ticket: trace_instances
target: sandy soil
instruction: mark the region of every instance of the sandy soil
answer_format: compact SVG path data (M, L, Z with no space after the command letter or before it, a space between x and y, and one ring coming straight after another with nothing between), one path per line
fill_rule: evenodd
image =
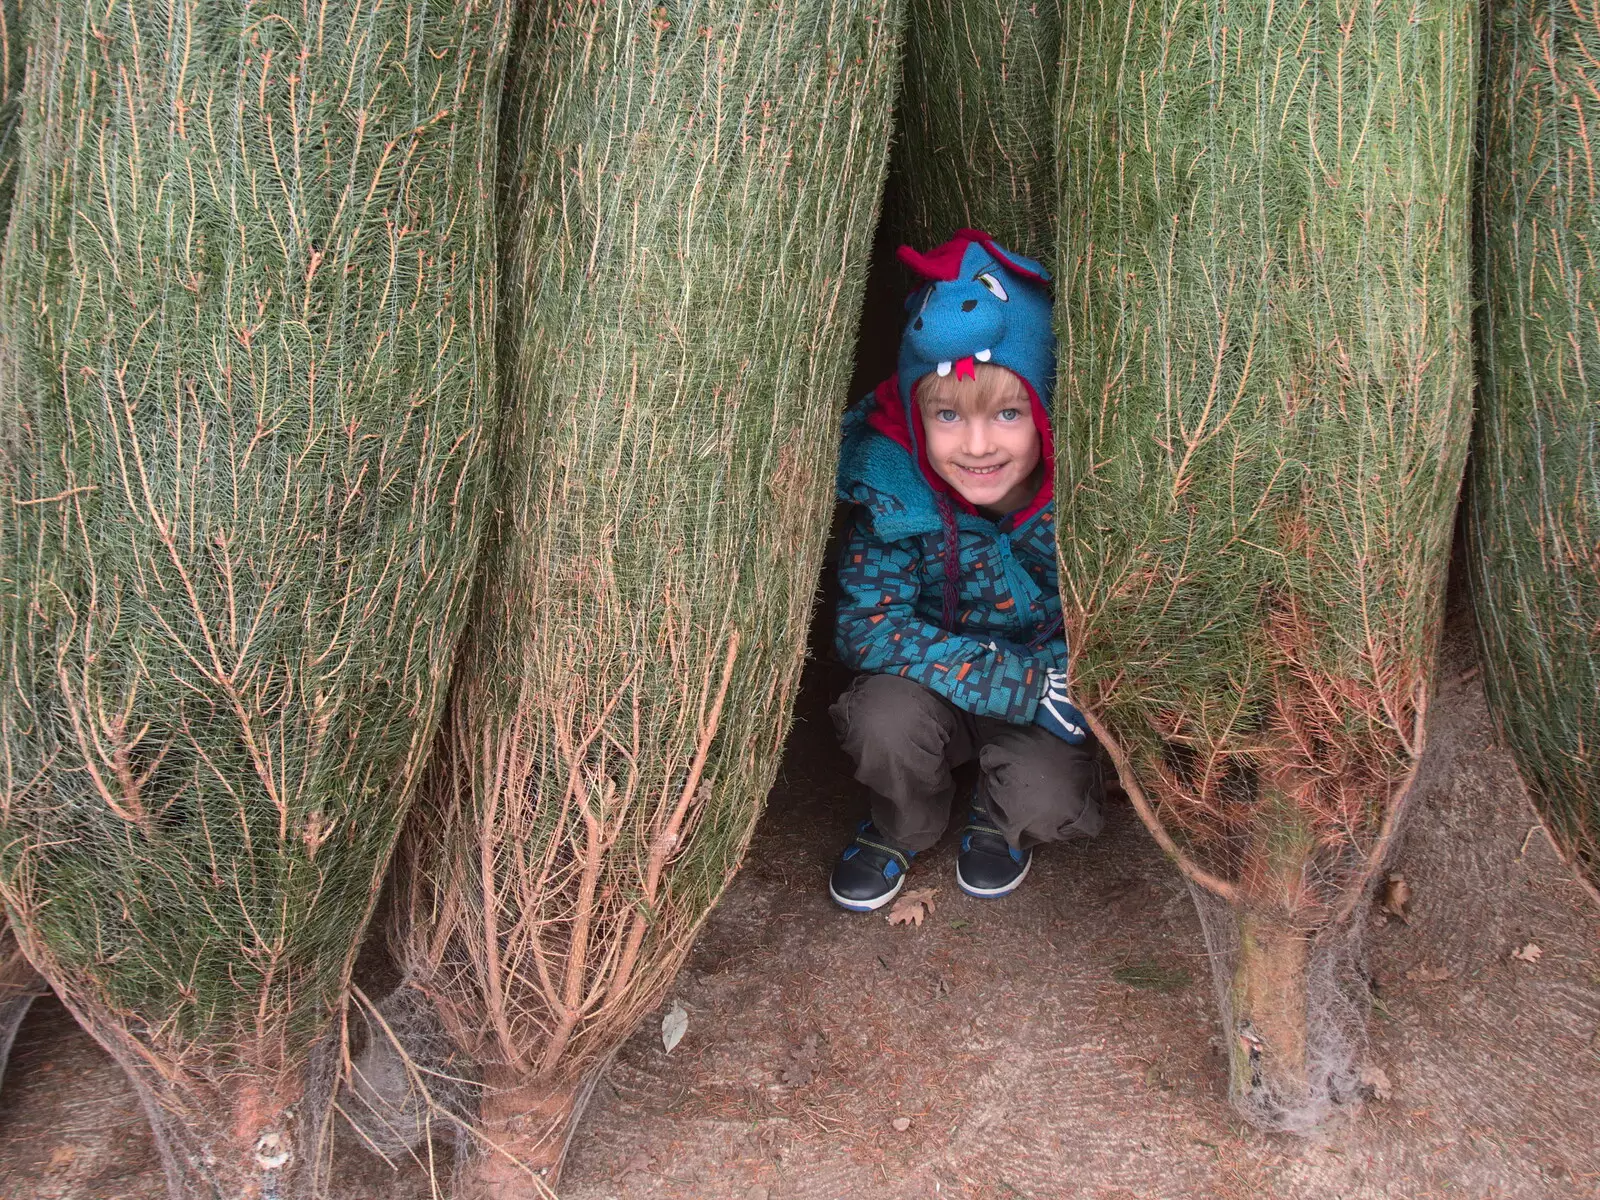
M814 664L784 769L743 870L714 914L662 1007L614 1059L574 1140L560 1191L565 1200L832 1200L836 1198L1263 1197L1600 1197L1600 914L1551 852L1507 757L1497 748L1460 620L1454 620L1427 758L1396 865L1414 887L1410 924L1374 913L1367 919L1376 1001L1367 1060L1386 1074L1392 1091L1311 1141L1243 1127L1227 1107L1209 969L1191 900L1125 805L1115 804L1100 840L1040 851L1025 889L1003 902L975 902L954 888L953 839L916 861L911 887L937 887L936 912L919 928L836 911L823 890L827 867L862 803L832 740L823 705L842 677ZM162 1196L160 1172L136 1103L117 1071L53 1001L40 1002L22 1027L0 1102L0 1198L142 1200ZM337 1200L429 1195L422 1171L391 1172L347 1150ZM676 1000L689 1012L688 1034L670 1056L660 1048L659 1017ZM1535 964L1510 957L1531 941L1543 951Z

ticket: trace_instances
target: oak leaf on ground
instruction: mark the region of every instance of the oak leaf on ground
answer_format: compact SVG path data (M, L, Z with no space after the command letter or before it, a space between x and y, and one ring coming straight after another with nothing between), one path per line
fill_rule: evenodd
M920 926L926 916L935 910L934 897L937 892L936 887L905 892L897 900L887 915L887 920L891 925L908 923Z

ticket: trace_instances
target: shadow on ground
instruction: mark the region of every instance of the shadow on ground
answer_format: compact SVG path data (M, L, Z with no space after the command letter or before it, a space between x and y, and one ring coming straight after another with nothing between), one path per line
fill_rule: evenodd
M661 1010L679 1001L690 1015L687 1035L670 1056L661 1049L658 1011L614 1060L574 1141L561 1190L564 1200L833 1200L843 1198L1265 1197L1593 1197L1600 1193L1600 1133L1593 1116L1600 1085L1600 915L1554 856L1493 733L1461 619L1453 619L1428 753L1396 866L1414 887L1409 923L1373 914L1367 938L1377 997L1368 1061L1390 1080L1390 1094L1311 1141L1247 1129L1227 1109L1210 974L1190 898L1124 804L1114 803L1100 840L1040 851L1025 889L1003 902L972 901L954 887L953 839L916 861L911 887L937 887L936 910L919 928L836 911L824 891L827 868L863 803L834 744L824 705L844 679L825 664L813 664L781 778L740 874L711 918ZM21 1031L0 1103L0 1195L11 1200L144 1200L162 1195L160 1172L134 1098L113 1066L52 1001L38 1004ZM337 1200L429 1195L422 1171L350 1162ZM1543 952L1533 964L1510 957L1531 942Z

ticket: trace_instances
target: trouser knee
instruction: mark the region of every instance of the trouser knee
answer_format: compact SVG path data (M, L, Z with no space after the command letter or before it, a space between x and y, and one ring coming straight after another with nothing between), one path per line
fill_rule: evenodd
M950 767L961 758L968 739L957 716L946 703L920 685L897 676L869 675L860 677L830 709L843 748L856 764L855 778L873 792L872 817L882 834L910 851L922 850L937 841L946 827L954 785Z
M958 725L952 713L935 695L919 685L896 676L870 675L859 677L830 710L843 747L860 769L933 779L946 768L947 750Z
M1074 746L1035 726L1013 726L992 737L980 752L980 792L992 818L1013 845L1023 846L1097 836L1103 827L1103 772L1097 745L1092 741Z

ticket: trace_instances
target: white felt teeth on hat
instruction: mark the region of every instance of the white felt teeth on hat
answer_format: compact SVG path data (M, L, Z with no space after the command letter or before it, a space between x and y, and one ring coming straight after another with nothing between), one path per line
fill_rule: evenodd
M973 357L979 362L986 363L990 361L992 356L992 350L986 348L975 353Z
M937 364L936 371L938 376L943 377L950 375L952 367L952 361L942 361Z

